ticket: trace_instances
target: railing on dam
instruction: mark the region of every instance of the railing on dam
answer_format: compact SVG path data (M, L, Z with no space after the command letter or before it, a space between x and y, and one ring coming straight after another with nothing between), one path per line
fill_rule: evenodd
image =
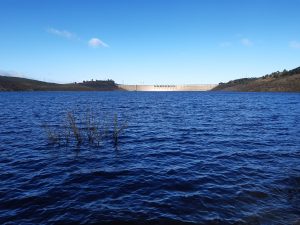
M196 84L192 85L118 85L119 88L129 91L206 91L210 90L216 86L218 86L214 84Z

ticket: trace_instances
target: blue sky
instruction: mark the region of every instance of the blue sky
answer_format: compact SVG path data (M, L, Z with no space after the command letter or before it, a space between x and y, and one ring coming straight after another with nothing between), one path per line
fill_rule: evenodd
M217 83L243 77L260 76L277 70L290 69L300 66L300 18L299 14L300 0L158 0L25 0L0 0L0 71L42 80L60 82L60 83L93 79L114 79L117 83L138 84L180 84Z

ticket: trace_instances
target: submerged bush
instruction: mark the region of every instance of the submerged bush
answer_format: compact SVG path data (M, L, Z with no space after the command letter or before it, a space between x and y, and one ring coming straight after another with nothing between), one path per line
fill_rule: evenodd
M115 114L114 117L113 135L114 146L116 147L118 145L119 141L119 137L123 131L127 128L127 122L123 124L120 124L118 120L117 114Z
M62 125L54 128L48 125L49 124L44 124L43 127L47 136L48 142L52 144L63 145L67 146L71 144L75 144L79 146L83 144L93 146L100 146L106 142L112 142L115 148L119 143L119 138L124 131L127 127L127 121L121 123L117 114L114 114L113 121L110 122L106 120L97 120L94 114L91 110L87 110L83 118L76 116L74 112L67 112Z
M70 130L77 142L77 145L80 145L82 143L82 139L79 128L78 127L76 123L76 119L73 113L69 112L67 114L67 119L69 126Z
M61 138L57 132L49 127L47 124L43 124L42 127L43 127L45 131L49 142L53 144L60 144L60 140Z

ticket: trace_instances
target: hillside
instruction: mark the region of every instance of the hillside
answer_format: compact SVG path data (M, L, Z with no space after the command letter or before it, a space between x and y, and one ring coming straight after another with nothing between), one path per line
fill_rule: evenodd
M285 70L281 72L278 71L258 78L244 78L231 81L224 83L220 83L219 85L212 89L212 91L231 91L254 92L300 92L300 67L289 71Z
M86 81L79 83L60 84L54 83L43 82L41 81L23 78L6 76L0 76L0 91L106 91L117 90L119 89L113 80L99 81L98 80L94 81Z

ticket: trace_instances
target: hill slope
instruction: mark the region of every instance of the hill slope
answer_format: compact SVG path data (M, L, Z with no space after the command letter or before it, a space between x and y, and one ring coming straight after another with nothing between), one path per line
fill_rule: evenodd
M80 83L61 84L44 82L30 79L16 77L4 76L0 76L0 91L104 91L119 90L118 86L117 86L113 80L101 81L88 81Z
M300 92L300 67L289 71L285 70L281 72L278 71L258 78L246 78L230 81L226 83L220 83L219 85L212 89L212 91L232 91L255 92Z

